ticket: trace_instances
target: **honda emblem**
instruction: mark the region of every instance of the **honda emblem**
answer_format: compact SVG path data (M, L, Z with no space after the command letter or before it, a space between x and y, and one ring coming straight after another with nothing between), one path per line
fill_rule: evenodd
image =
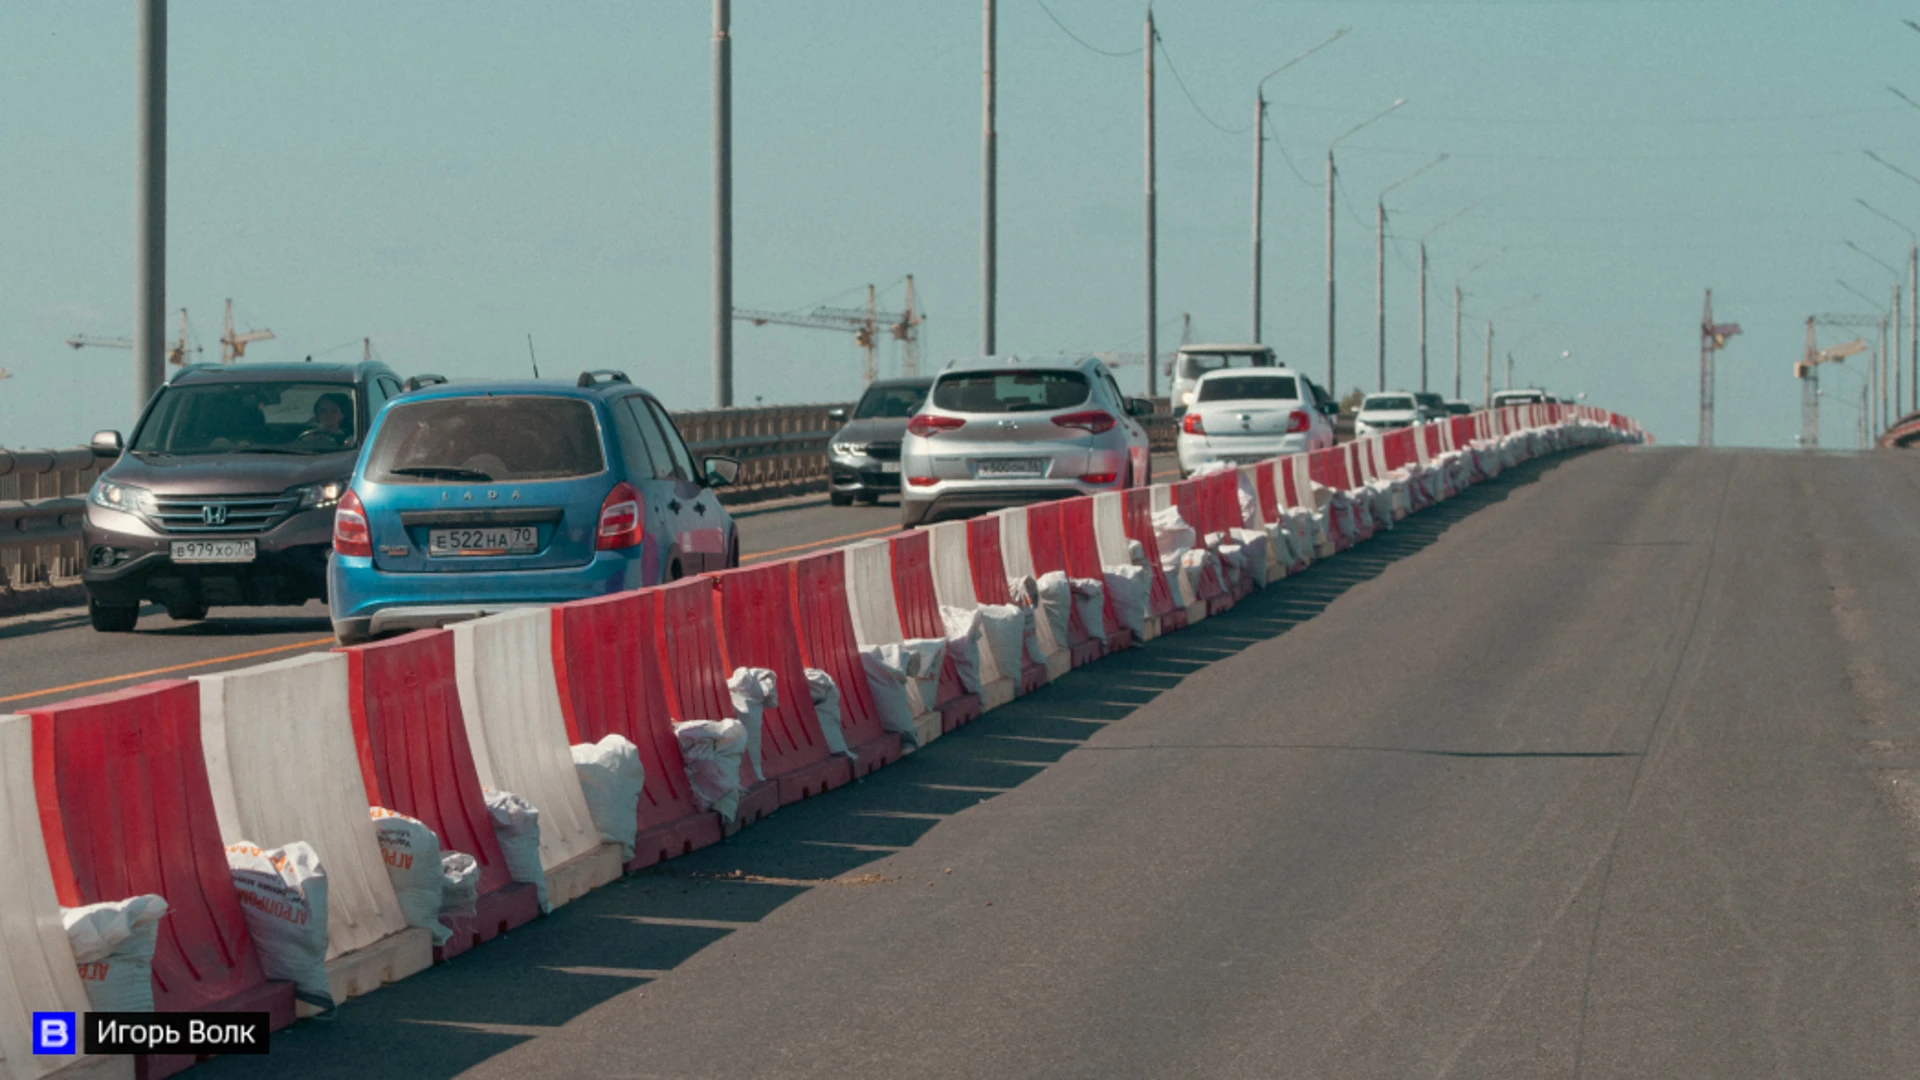
M226 524L228 519L228 507L224 504L209 504L203 506L202 515L204 524L208 526L221 526Z

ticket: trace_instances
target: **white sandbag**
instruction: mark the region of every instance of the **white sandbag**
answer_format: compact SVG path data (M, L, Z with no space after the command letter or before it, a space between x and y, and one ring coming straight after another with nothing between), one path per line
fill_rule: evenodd
M1244 554L1244 570L1261 589L1269 585L1269 535L1264 528L1249 529L1238 528L1229 530L1230 537L1240 545Z
M1030 575L1009 579L1009 595L1023 614L1023 637L1028 662L1037 666L1044 666L1047 659L1047 647L1040 640L1040 597L1037 579Z
M1104 642L1108 636L1104 616L1105 588L1103 580L1087 578L1073 578L1069 582L1074 606L1079 614L1083 628L1090 637Z
M334 1007L325 964L328 951L326 876L315 849L300 840L266 851L248 841L240 841L226 846L227 861L248 932L268 978L292 981L296 998L324 1010Z
M1254 486L1254 474L1251 469L1241 470L1239 475L1238 498L1242 528L1261 528L1264 523L1258 496Z
M480 881L480 868L476 858L470 854L450 850L441 854L441 876L442 888L439 915L446 917L473 916L477 914L478 889Z
M1071 606L1075 602L1074 588L1064 572L1051 571L1036 578L1036 592L1038 599L1035 607L1038 617L1042 649L1051 652L1068 648Z
M934 711L940 703L940 677L948 654L948 643L946 638L916 638L879 646L882 656L902 670L909 677L907 685L910 705L916 715Z
M883 729L899 735L906 741L918 743L914 721L915 714L908 690L910 679L898 662L897 649L893 660L883 655L881 646L871 646L860 649L862 665Z
M770 669L742 667L737 669L729 676L728 686L735 715L745 728L747 735L747 750L756 780L764 780L761 749L763 711L778 707L777 677Z
M857 755L848 747L842 727L843 719L840 690L830 673L816 668L804 668L804 676L808 685L809 696L825 742L830 753L857 760Z
M1244 547L1227 533L1209 533L1206 538L1206 546L1218 557L1224 582L1230 591L1236 589L1248 573L1248 561Z
M734 818L743 789L741 782L741 761L747 749L747 730L737 719L719 721L697 720L673 723L673 727L696 803L703 810L717 812L730 823Z
M444 944L452 934L439 920L443 899L442 856L439 839L432 829L418 819L375 805L369 811L390 881L408 926L429 929L436 945Z
M151 1012L155 1010L151 969L160 919L169 909L163 897L149 894L118 901L59 909L90 1010L101 1012Z
M947 636L949 657L953 660L957 678L967 693L978 695L983 691L980 664L981 617L977 609L966 609L942 605L940 612Z
M981 625L981 640L1000 673L1017 681L1022 670L1022 659L1027 639L1033 635L1032 610L1010 605L981 605L977 610Z
M632 858L637 828L637 810L644 783L644 769L636 744L614 732L596 743L572 745L570 751L590 815L602 840L621 845L623 862Z
M524 798L514 793L484 788L483 794L495 832L512 880L534 884L539 908L543 914L551 912L544 869L540 854L540 831L539 810Z
M1108 567L1104 574L1104 584L1111 599L1115 616L1121 626L1130 631L1136 642L1143 641L1150 600L1151 579L1144 567L1137 565Z
M1153 512L1152 521L1157 547L1164 557L1171 555L1177 560L1179 553L1194 547L1197 539L1195 531L1182 517L1177 507L1171 505Z

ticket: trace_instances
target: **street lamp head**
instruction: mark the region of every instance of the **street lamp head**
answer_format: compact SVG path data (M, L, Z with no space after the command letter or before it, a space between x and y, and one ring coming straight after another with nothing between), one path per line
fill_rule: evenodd
M1351 31L1351 27L1343 27L1334 32L1331 36L1287 61L1263 77L1257 85L1256 93L1258 97L1263 95L1265 83L1318 51L1343 37Z
M1345 139L1388 115L1406 103L1407 99L1403 97L1397 99L1387 108L1354 126L1332 140L1328 147L1330 156L1332 149Z

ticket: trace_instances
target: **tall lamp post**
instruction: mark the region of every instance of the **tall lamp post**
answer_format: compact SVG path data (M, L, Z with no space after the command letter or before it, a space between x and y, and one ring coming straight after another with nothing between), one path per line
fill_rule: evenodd
M132 355L134 367L133 410L136 418L164 381L164 342L166 162L167 12L165 0L140 0L136 11L137 49L135 60L136 93L135 290Z
M1877 433L1882 428L1885 409L1885 370L1887 362L1887 329L1890 311L1864 292L1852 286L1844 280L1835 279L1839 286L1867 303L1879 317L1879 340L1869 364L1871 396L1868 417L1869 426Z
M1494 320L1503 315L1527 306L1540 298L1540 293L1534 295L1501 309L1488 318L1486 325L1486 359L1483 379L1484 407L1491 407L1492 359L1494 331Z
M1419 320L1419 349L1420 388L1423 393L1429 390L1428 363L1428 329L1427 306L1429 294L1428 275L1427 241L1437 232L1473 209L1478 204L1476 200L1441 222L1422 236L1419 245L1419 300L1418 304ZM1458 323L1456 310L1456 375L1458 343L1457 338Z
M1326 390L1337 398L1336 365L1335 229L1336 169L1334 150L1345 139L1385 117L1406 103L1406 98L1399 98L1385 109L1343 132L1329 143L1326 166L1326 282L1327 304L1327 373Z
M1909 291L1906 355L1911 358L1913 365L1906 380L1908 395L1907 411L1920 411L1920 235L1899 220L1861 199L1856 198L1856 202L1869 212L1896 226L1908 235L1910 242L1907 276ZM1900 410L1901 380L1899 361L1902 355L1902 349L1896 344L1893 364L1896 410ZM1896 328L1896 343L1900 337Z
M1890 357L1886 350L1886 342L1882 340L1880 354L1876 362L1875 375L1875 393L1876 397L1874 421L1875 435L1887 425L1889 408L1888 397L1888 369ZM1892 296L1893 302L1889 310L1896 337L1895 356L1898 352L1897 338L1900 312L1900 286L1905 273L1849 239L1846 245L1892 275L1894 280ZM1886 327L1882 325L1883 338ZM1897 397L1893 405L1897 407Z
M1384 392L1386 388L1385 369L1386 352L1385 327L1384 241L1386 221L1384 201L1387 194L1446 161L1448 156L1443 153L1425 165L1384 188L1376 201L1376 312L1377 354L1377 391Z
M1263 166L1266 105L1264 87L1268 81L1350 32L1350 28L1341 28L1325 40L1294 57L1261 78L1256 87L1256 113L1254 126L1252 205L1252 282L1251 343L1262 342L1263 199Z
M1453 292L1453 396L1455 400L1461 399L1463 391L1461 343L1461 330L1463 285L1472 275L1503 256L1508 249L1503 248L1473 267L1457 279Z

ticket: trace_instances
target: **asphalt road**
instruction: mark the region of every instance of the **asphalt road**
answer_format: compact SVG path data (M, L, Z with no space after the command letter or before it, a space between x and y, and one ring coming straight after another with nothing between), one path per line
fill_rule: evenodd
M1599 451L1525 466L1187 631L1108 659L991 714L859 784L789 808L727 842L608 887L465 957L275 1036L273 1067L291 1077L1060 1077L1912 1077L1920 1060L1920 944L1914 904L1920 813L1920 724L1903 705L1920 695L1913 614L1920 599L1920 458L1656 449ZM254 1075L258 1063L232 1058L203 1067L207 1076Z
M219 609L203 622L175 622L157 605L147 605L134 634L105 636L92 631L83 607L0 619L0 714L83 694L103 692L150 679L206 674L334 646L325 605L315 602L302 607ZM897 501L889 497L877 506L831 507L822 497L772 506L735 509L741 530L743 562L787 556L896 530L900 519ZM1156 457L1157 481L1169 478L1177 464L1169 456Z

